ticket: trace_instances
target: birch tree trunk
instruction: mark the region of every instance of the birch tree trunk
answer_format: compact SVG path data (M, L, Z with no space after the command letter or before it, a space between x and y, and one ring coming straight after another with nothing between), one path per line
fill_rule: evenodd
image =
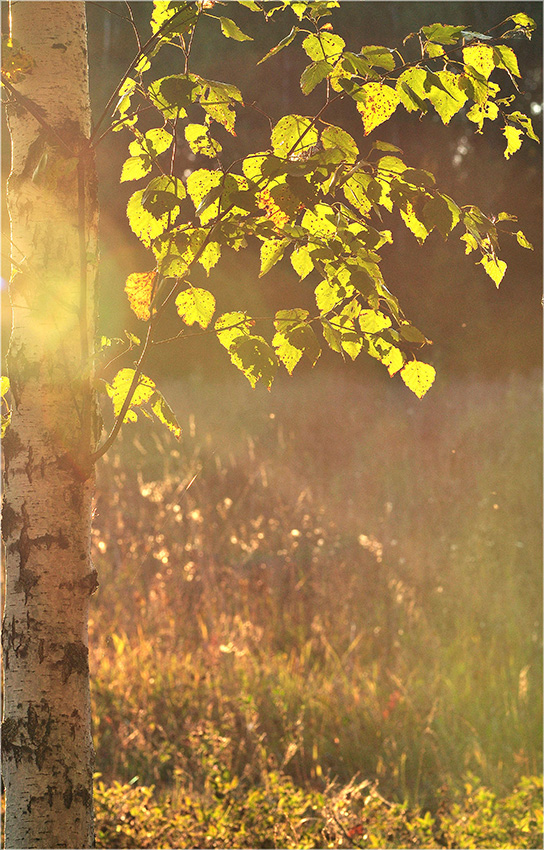
M12 144L12 166L8 187L13 266L10 294L13 316L8 361L13 403L12 421L4 440L4 483L3 532L6 548L6 581L4 617L4 677L3 768L6 793L5 840L8 848L85 848L93 845L92 790L92 750L87 627L89 598L98 583L90 559L93 428L92 362L94 329L94 287L97 259L97 207L95 169L88 143L90 126L84 2L26 2L11 5L11 35L34 60L33 71L8 90L7 114Z

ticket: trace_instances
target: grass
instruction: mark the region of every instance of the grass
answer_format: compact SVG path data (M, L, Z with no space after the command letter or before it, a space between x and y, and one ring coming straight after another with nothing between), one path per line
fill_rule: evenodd
M284 382L270 394L247 391L242 382L212 387L197 382L173 385L167 395L181 414L184 435L180 445L146 427L130 430L99 470L93 554L101 579L90 627L97 766L103 785L98 797L100 813L109 799L140 799L133 807L157 807L168 824L183 816L173 844L100 843L107 846L441 846L538 846L539 781L522 778L541 774L541 399L537 379L517 376L503 382L465 381L437 387L420 403L401 388L322 373ZM344 801L351 795L375 812L360 833L349 834L360 822ZM278 821L278 801L291 812Z

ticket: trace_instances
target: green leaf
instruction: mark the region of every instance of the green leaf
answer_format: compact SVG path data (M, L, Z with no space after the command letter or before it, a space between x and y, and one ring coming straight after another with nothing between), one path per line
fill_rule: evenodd
M373 67L379 67L389 71L394 70L395 66L395 62L393 54L391 50L383 46L368 45L361 48L361 54L368 63Z
M146 132L144 136L136 139L128 145L130 154L134 156L146 154L153 158L164 152L171 146L173 139L173 135L163 128L155 128Z
M534 250L533 246L527 239L523 232L520 229L516 234L517 242L523 247L529 250Z
M423 222L418 217L411 203L407 201L405 209L400 209L400 214L409 230L414 234L420 244L424 242L430 232Z
M132 368L123 368L115 376L111 384L106 384L106 391L113 404L114 417L118 417L129 392L136 370ZM151 399L156 390L154 380L142 374L138 377L138 382L123 422L134 422L137 418L136 412L132 410L133 407L140 406Z
M210 138L209 133L209 127L202 124L190 124L185 127L184 131L185 137L193 153L199 154L210 157L214 157L221 152L222 148L219 142Z
M418 398L422 398L430 388L435 380L436 371L432 365L415 360L407 362L400 372L401 377L405 384Z
M322 60L308 65L303 72L300 79L300 84L303 94L307 95L311 93L317 85L323 81L333 69L331 65L326 60Z
M257 65L263 63L286 47L291 44L296 36L296 34L300 31L298 27L294 26L289 34L283 39L265 55L262 59L257 62Z
M435 226L445 239L459 220L459 212L457 215L457 220L455 220L452 208L444 196L438 193L425 204L422 213L422 219L425 226L430 233Z
M478 248L478 242L471 233L464 233L459 239L465 242L465 255L467 255Z
M181 437L182 430L176 417L172 409L160 391L156 389L149 401L150 406L153 412L160 422L164 424L179 441Z
M271 138L273 152L276 156L284 158L302 153L315 146L318 140L318 133L310 118L294 114L290 114L281 118L273 128Z
M198 8L196 3L192 2L169 2L169 0L154 0L154 8L151 20L151 28L154 35L164 26L161 36L177 35L181 35L190 29L196 21L198 16Z
M140 179L151 171L152 167L152 160L150 156L146 154L143 155L131 156L124 162L120 178L120 182L132 181Z
M514 76L521 77L519 69L516 55L512 49L505 45L496 45L493 49L493 59L496 66L504 69Z
M290 243L290 239L280 239L272 238L264 241L261 246L260 255L261 264L259 277L263 277L282 257L286 248Z
M302 47L310 59L316 62L323 60L333 63L339 58L345 46L345 41L338 35L331 33L320 31L318 35L311 34L306 37L302 43Z
M245 313L241 312L230 312L221 315L216 321L214 327L219 341L225 348L229 349L235 339L242 335L248 335L253 324L253 320Z
M243 372L253 388L260 379L269 389L277 372L278 360L273 350L263 337L254 335L239 335L232 343L229 349L232 362Z
M200 79L202 89L202 93L200 99L200 104L207 114L216 122L222 124L231 135L235 135L234 128L236 116L234 106L238 103L243 104L243 99L239 89L234 85L221 82Z
M224 17L219 17L222 32L225 37L233 39L237 41L244 41L253 40L253 38L243 33L235 22L228 18Z
M444 45L452 45L457 43L461 37L461 33L465 28L462 26L450 26L439 23L436 23L431 25L422 27L421 31L427 40L433 42Z
M142 204L145 210L149 212L157 219L167 213L171 214L171 224L179 212L180 208L180 203L186 196L186 192L185 187L180 179L166 175L160 175L162 176L152 179L146 188L142 197Z
M189 228L183 226L169 231L164 235L155 240L153 244L153 252L156 258L158 267L163 277L181 277L187 273L202 245L207 236L208 230L201 228Z
M428 108L425 102L429 93L426 87L429 72L422 68L407 68L399 77L397 81L396 88L398 94L405 108L410 112L420 110L425 113Z
M503 133L507 141L507 146L504 152L504 157L508 159L517 151L521 148L522 142L523 131L507 124L503 129Z
M321 347L313 330L307 322L308 311L300 309L277 311L274 324L277 331L272 341L278 357L290 374L303 355L309 360L313 367L321 353Z
M434 74L428 74L427 78L426 85L430 84L427 96L444 124L448 124L451 119L463 106L467 99L466 93L460 89L457 75L449 71L439 71Z
M390 143L377 140L373 140L372 147L377 150L383 151L398 152L402 153L403 151L397 146Z
M330 205L320 203L315 205L313 210L308 209L305 211L301 221L301 226L305 229L313 236L322 237L326 238L336 233L336 215L334 210Z
M218 262L221 256L221 247L217 242L213 241L208 243L202 252L198 260L199 263L203 266L206 271L208 277L210 271Z
M148 89L148 94L152 102L162 113L167 118L175 119L178 117L183 118L187 116L186 106L193 102L195 95L200 89L195 77L182 75L172 75L160 79L152 83Z
M148 189L142 189L136 191L129 200L127 206L127 216L130 227L146 247L150 246L152 240L164 232L169 225L169 211L157 216L144 207L143 199ZM175 213L176 207L174 206L171 211Z
M541 141L534 131L531 119L526 115L518 111L514 111L507 116L509 120L513 121L524 129L527 136L537 142Z
M495 284L498 289L503 278L507 268L506 262L500 260L493 256L485 254L480 262L483 266L485 271L495 283Z
M216 304L214 296L208 291L200 288L192 287L180 293L179 293L175 300L176 308L179 315L186 324L193 325L196 321L203 329L207 328L213 316Z
M302 280L306 278L314 268L314 264L309 253L307 246L302 245L295 248L292 253L290 259L292 267Z
M359 151L356 143L351 135L340 127L333 125L327 125L321 134L321 141L325 149L332 149L336 148L340 150L346 162L351 164L355 162L359 156Z
M516 29L519 27L523 29L528 38L532 38L531 37L532 32L536 29L536 22L530 17L524 13L518 13L510 16L509 20L512 20L516 25Z
M364 309L360 311L358 319L362 333L369 333L374 334L391 327L392 323L390 318L379 310L372 310Z
M198 169L190 174L187 178L187 191L203 224L205 224L212 220L218 215L219 209L219 203L218 198L222 191L223 179L223 174L218 170L211 171L208 169Z

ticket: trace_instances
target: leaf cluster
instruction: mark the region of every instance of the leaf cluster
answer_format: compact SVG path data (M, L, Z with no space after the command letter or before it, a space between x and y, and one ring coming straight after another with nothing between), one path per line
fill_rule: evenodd
M422 115L433 110L446 125L462 110L482 133L485 121L502 120L508 160L526 137L538 141L529 116L512 107L515 95L502 96L497 74L509 79L517 91L520 71L509 37L531 36L535 22L522 13L501 22L511 28L498 39L437 22L406 38L419 40L420 56L408 62L397 48L364 44L356 54L325 20L339 3L242 3L253 12L269 17L289 10L298 20L289 33L259 61L264 63L298 42L308 61L299 82L305 96L323 86L324 104L315 115L288 114L271 124L269 149L250 153L227 166L222 161L221 131L235 136L237 114L244 106L242 92L231 83L206 79L189 70L191 47L202 28L217 20L224 37L240 42L252 39L231 19L214 13L217 4L155 1L152 19L153 47L137 61L119 89L113 130L128 129L133 136L120 180L141 180L154 171L158 174L131 195L126 209L130 227L155 258L153 271L130 275L125 288L137 317L156 326L167 304L173 299L182 323L214 334L253 386L260 381L269 389L280 363L291 373L303 358L315 365L324 346L353 360L362 352L380 361L392 376L397 374L420 399L434 382L435 368L417 359L419 350L431 342L405 315L397 299L388 289L380 269L381 249L394 241L391 230L383 227L384 214L396 213L421 244L435 230L445 239L459 226L466 253L477 251L483 269L499 287L507 266L499 256L499 233L514 217L504 213L491 217L475 206L460 206L436 185L435 175L406 163L399 147L374 139L365 151L344 127L326 121L326 112L337 100L351 104L361 118L364 139L400 108ZM286 256L301 280L314 287L315 311L294 306L265 319L273 328L272 336L256 330L265 320L247 315L237 307L215 319L215 294L189 282L195 263L210 273L227 249L239 251L255 240L260 244L260 277L266 274ZM147 81L153 57L165 46L177 48L184 55L184 71ZM209 163L178 177L175 157L182 139L192 154ZM143 133L139 128L140 116L152 107L161 125ZM521 230L515 234L521 247L532 248Z

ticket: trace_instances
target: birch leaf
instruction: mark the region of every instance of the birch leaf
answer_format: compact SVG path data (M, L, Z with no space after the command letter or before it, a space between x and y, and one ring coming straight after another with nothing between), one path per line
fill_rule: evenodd
M366 136L376 127L388 120L395 111L401 101L395 89L388 86L377 83L369 83L363 86L366 101L357 103L357 108L361 115L363 123Z
M175 300L176 308L179 315L186 324L193 325L196 321L203 330L208 326L214 313L216 304L214 296L208 291L200 288L192 287L180 293Z
M415 360L411 360L402 369L400 373L405 384L418 398L422 398L430 388L435 380L436 372L432 365Z

